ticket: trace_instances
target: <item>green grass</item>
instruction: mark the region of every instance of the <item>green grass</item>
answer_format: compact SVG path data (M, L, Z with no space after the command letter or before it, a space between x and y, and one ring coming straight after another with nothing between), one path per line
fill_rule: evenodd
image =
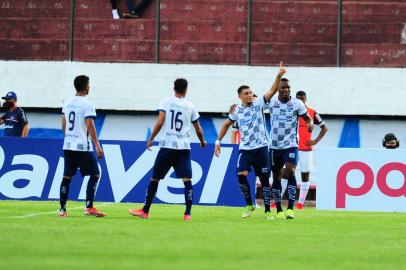
M257 209L249 219L241 220L242 208L194 206L193 211L193 221L188 224L183 221L183 206L176 205L152 205L150 219L143 220L130 216L127 212L134 204L111 204L98 207L109 215L105 218L84 217L80 208L84 203L68 202L69 218L63 219L56 216L58 202L0 201L0 269L75 269L172 269L176 270L223 269L324 269L406 269L406 215L397 213L371 213L318 211L311 209L296 213L296 220L265 220L261 209ZM22 216L31 213L42 213L34 216L21 218L9 218L13 216Z

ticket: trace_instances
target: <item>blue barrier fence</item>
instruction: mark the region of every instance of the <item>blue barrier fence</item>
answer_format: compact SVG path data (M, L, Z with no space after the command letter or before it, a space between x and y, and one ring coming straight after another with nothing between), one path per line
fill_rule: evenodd
M62 139L38 139L0 138L0 199L37 200L54 200L59 198L59 188L63 174L63 162ZM101 178L97 190L96 201L119 202L143 202L146 188L151 176L153 164L159 148L155 146L152 152L145 149L145 142L131 141L101 141L106 156L98 161L101 171ZM238 156L238 148L234 145L223 145L221 157L217 158L213 155L214 145L209 145L202 150L198 144L192 144L192 162L194 194L194 204L207 205L244 206L244 202L240 193L236 177L236 164ZM172 169L160 183L155 202L164 203L184 203L183 186L183 181L176 179ZM81 177L79 171L72 180L69 198L71 200L81 200L85 198L85 191L88 177ZM255 177L250 175L252 193L254 197Z

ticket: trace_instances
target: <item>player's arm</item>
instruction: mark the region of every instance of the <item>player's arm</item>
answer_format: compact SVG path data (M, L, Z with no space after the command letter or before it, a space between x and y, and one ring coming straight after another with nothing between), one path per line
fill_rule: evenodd
M318 135L315 140L310 140L312 144L310 145L315 145L324 137L328 130L327 126L324 124L325 125L321 125L320 128L321 129Z
M22 125L23 127L21 138L26 138L28 135L30 128L30 127L24 112L25 111L21 110L20 111L18 115L18 119Z
M309 146L315 145L324 137L328 130L327 126L326 125L318 113L316 112L314 116L314 124L315 124L319 125L320 129L320 131L316 139L312 140L312 139L304 143Z
M87 128L88 131L92 141L96 148L97 156L98 158L102 158L103 156L103 151L99 143L99 141L97 137L96 129L94 123L94 118L92 117L87 117L85 121Z
M63 133L65 136L66 126L66 121L65 114L62 114L61 119L61 124Z
M283 68L283 64L281 60L278 73L273 84L269 90L265 92L264 97L266 102L270 102L269 101L275 94L278 90L282 76L286 73L286 70L284 66Z
M147 143L147 149L150 150L152 150L151 149L153 142L154 139L161 129L164 124L165 120L165 115L166 115L165 111L159 111L159 115L154 127L152 131L151 135L148 140Z
M195 129L195 130L200 142L200 146L203 147L205 147L207 144L206 140L205 142L204 134L203 130L198 120L197 120L193 122L192 122Z
M300 117L302 117L306 123L306 125L308 129L309 132L312 132L313 130L313 125L314 127L313 121L306 112L305 114L300 115Z
M221 149L221 141L227 132L230 127L235 122L228 119L226 119L218 135L218 137L215 143L215 146L214 153L217 157L220 155Z
M24 138L26 138L28 135L30 128L29 123L26 123L23 128L21 137Z
M4 115L0 117L0 125L4 124L5 122L5 115Z

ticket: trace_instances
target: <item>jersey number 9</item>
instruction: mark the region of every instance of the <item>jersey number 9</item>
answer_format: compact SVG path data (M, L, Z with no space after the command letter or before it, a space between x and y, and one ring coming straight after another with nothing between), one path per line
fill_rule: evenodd
M73 111L69 113L68 120L70 124L69 129L68 127L69 131L72 131L74 128L75 116L75 112Z

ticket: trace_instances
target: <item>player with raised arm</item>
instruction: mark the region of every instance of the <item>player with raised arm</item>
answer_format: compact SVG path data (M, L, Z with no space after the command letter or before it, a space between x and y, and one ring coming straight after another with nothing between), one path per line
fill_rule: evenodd
M221 141L227 132L229 128L233 123L238 122L238 126L241 136L241 141L239 147L239 156L237 166L237 175L240 189L246 203L246 208L241 217L248 218L255 209L251 196L250 187L247 178L250 167L253 166L256 176L260 179L264 201L265 215L266 219L273 219L270 210L271 190L269 182L269 175L270 169L269 158L268 141L266 135L266 130L263 109L277 91L281 78L286 71L281 62L278 74L271 88L261 97L254 101L253 98L253 93L249 86L243 85L239 87L237 91L242 103L236 106L234 112L230 113L228 117L225 121L219 133L215 146L214 154L219 157L221 150Z
M60 188L60 209L59 216L63 217L67 217L66 203L68 199L70 182L72 178L76 173L79 167L82 176L90 176L87 186L86 195L86 207L83 214L99 217L103 217L107 215L94 208L93 204L97 183L100 177L100 173L97 161L93 151L92 141L96 149L98 159L103 157L103 151L99 143L94 123L96 116L95 105L85 97L89 94L89 76L81 75L74 78L74 84L77 94L64 102L62 110L62 129L64 133L64 142L63 146L64 154L64 168L63 179Z
M163 126L163 132L159 143L160 149L155 161L153 168L153 174L149 185L146 192L145 204L142 209L129 209L129 214L142 218L148 218L150 207L157 192L159 181L165 177L172 166L178 178L183 180L185 188L184 192L185 198L186 209L184 213L184 220L189 221L192 219L191 210L193 200L192 173L190 151L190 131L192 124L200 141L200 146L205 148L206 144L203 132L199 122L199 114L195 106L184 98L187 94L188 84L187 80L181 78L174 81L174 96L162 100L158 108L159 114L158 118L147 144L148 151L150 150L154 139Z
M288 78L282 78L279 86L278 95L271 100L268 106L270 113L270 124L271 128L270 137L270 155L272 162L272 171L273 177L272 194L274 198L277 209L277 218L284 219L285 215L281 206L281 179L282 169L285 165L285 171L288 182L288 193L289 197L286 218L293 219L294 215L293 209L295 200L296 188L297 185L295 175L295 171L298 160L298 120L299 116L304 119L309 130L313 129L313 120L308 116L306 107L301 100L290 97L290 87Z

